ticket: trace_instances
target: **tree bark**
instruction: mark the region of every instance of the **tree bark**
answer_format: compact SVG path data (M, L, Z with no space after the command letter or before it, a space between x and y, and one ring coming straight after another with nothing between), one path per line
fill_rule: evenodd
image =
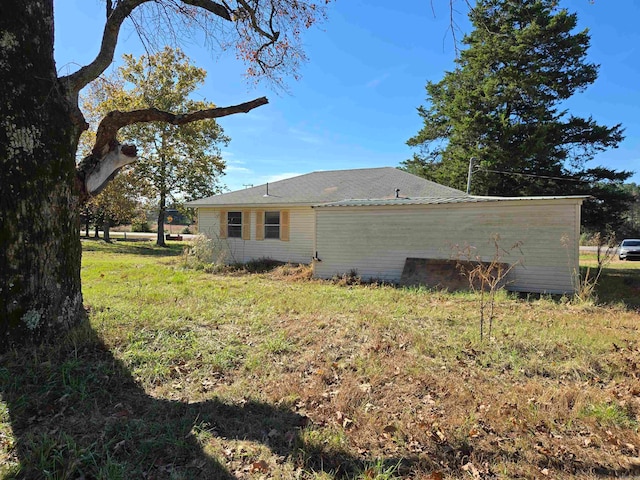
M105 215L105 220L103 224L103 238L105 242L109 243L111 242L110 237L110 232L111 220L108 215Z
M79 136L83 127L78 120L63 85L57 79L53 51L53 2L49 0L30 1L16 0L3 0L0 9L0 122L0 350L13 343L55 336L80 320L83 311L80 278L81 249L78 198L76 185L75 154Z
M70 75L58 78L54 59L53 0L0 0L0 352L11 344L54 339L84 317L80 284L81 253L79 208L89 195L100 191L122 166L135 160L135 147L119 145L115 136L119 128L133 122L158 120L176 124L246 112L268 102L265 97L234 106L211 109L186 115L168 114L154 110L107 116L92 154L76 168L75 157L80 135L88 126L78 106L79 91L102 73L112 61L121 24L134 9L150 0L129 0L118 2L106 20L100 51L94 61ZM187 4L197 6L227 20L232 19L225 7L210 0L181 0ZM276 38L267 37L270 45Z
M158 219L157 236L157 240L156 244L159 246L165 247L166 245L164 233L164 227L166 208L166 196L164 192L161 192L160 195L159 210Z

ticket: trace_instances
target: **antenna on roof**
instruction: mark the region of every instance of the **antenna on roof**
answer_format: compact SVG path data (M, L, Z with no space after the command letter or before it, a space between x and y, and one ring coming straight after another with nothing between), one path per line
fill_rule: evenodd
M244 184L242 185L246 188L252 187L255 185L251 184Z
M267 197L269 196L268 181L266 184L266 192L263 196L263 197Z

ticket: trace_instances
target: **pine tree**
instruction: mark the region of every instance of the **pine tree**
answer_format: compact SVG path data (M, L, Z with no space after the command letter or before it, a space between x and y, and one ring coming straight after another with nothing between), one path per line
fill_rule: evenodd
M449 186L465 189L469 162L474 156L477 168L473 178L471 194L512 196L588 194L599 197L585 205L585 225L592 230L615 229L618 222L606 216L623 210L628 199L620 186L632 173L615 171L601 167L587 168L586 164L599 152L616 147L623 138L623 129L620 124L609 127L600 125L592 118L581 118L568 112L563 103L576 93L582 92L597 79L598 66L586 60L590 39L587 29L576 33L577 15L557 7L556 0L480 0L469 15L474 29L462 41L465 46L456 62L456 68L437 83L428 82L426 86L428 105L419 107L418 111L424 122L423 128L406 143L419 149L412 159L403 162L401 168ZM604 211L607 222L603 224Z

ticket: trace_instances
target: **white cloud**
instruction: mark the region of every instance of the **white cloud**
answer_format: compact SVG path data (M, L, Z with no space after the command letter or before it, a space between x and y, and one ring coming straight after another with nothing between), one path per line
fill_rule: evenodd
M386 73L384 74L371 80L365 84L365 88L374 88L381 84L383 81L390 77L390 73Z
M250 169L245 167L237 166L232 164L228 164L225 169L227 174L252 174L253 170Z
M322 141L319 137L302 130L294 128L289 128L289 133L293 136L298 140L305 143L308 143L317 145L322 143Z
M294 177L302 175L302 173L294 172L285 172L283 173L277 174L260 177L258 184L268 183L272 183L278 181Z

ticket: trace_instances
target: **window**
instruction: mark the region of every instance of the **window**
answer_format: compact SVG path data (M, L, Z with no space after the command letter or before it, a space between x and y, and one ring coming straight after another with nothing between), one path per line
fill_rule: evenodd
M261 241L267 239L278 239L287 242L289 241L289 219L290 215L288 210L272 211L256 210L256 240Z
M265 211L265 217L264 230L266 239L280 239L280 211Z
M227 238L242 238L242 212L227 212Z

